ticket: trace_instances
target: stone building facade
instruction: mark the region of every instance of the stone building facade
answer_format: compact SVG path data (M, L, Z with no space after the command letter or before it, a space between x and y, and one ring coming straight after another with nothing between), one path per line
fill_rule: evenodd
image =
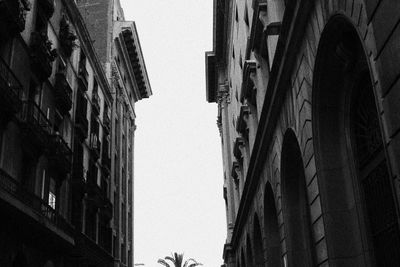
M296 0L214 0L214 51L206 53L207 101L218 103L218 124L222 141L224 180L224 195L227 213L227 239L224 249L225 266L400 266L399 200L400 120L398 105L400 98L400 2L387 0Z
M119 227L114 224L120 216L120 203L125 203L124 195L115 195L114 161L130 160L133 173L133 154L114 154L115 150L120 151L117 141L118 125L113 123L116 116L116 99L107 70L102 62L75 1L57 0L6 0L0 2L0 190L0 210L3 215L0 224L0 266L10 267L39 266L110 267L121 258L115 255L115 233ZM126 215L126 227L132 227ZM123 266L134 266L128 260ZM142 54L137 56L144 65ZM133 138L129 149L133 151Z
M133 266L134 259L133 220L134 212L133 207L134 175L134 135L136 127L135 122L136 117L135 110L135 103L141 99L150 97L152 93L136 27L134 21L126 21L119 0L78 0L77 4L94 41L94 45L105 70L108 79L111 85L113 94L112 118L113 124L111 146L111 173L113 178L111 182L111 195L114 202L114 217L112 223L113 254L115 259L115 266Z

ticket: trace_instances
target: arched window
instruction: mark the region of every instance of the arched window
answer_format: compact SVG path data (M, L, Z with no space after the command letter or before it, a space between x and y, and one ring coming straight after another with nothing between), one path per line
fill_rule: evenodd
M263 267L264 265L264 253L262 241L263 240L261 232L259 220L257 214L254 217L254 228L253 235L254 245L254 250L255 256L254 254L255 266L258 267Z
M266 244L266 248L267 266L282 266L281 240L279 231L279 227L276 207L275 202L274 194L270 183L268 182L265 187L264 198L264 224Z
M308 200L307 201L306 185L303 162L300 148L293 130L287 130L283 143L281 159L281 173L283 212L288 264L290 266L313 266L312 245L311 233L310 226L311 228Z
M345 258L352 259L353 264L359 266L400 266L400 255L398 251L400 244L399 227L396 212L395 199L388 170L380 124L368 62L360 39L354 27L342 15L332 19L323 31L318 51L314 77L313 104L314 145L316 154L317 171L324 212L330 216L325 218L328 250L331 258Z

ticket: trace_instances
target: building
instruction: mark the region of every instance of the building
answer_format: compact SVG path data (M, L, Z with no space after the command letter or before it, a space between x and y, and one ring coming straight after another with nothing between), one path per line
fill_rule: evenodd
M398 44L400 36L400 3L388 0L375 1L353 0L342 1L306 0L244 0L240 1L214 0L214 51L206 53L207 101L218 104L218 125L222 139L224 187L227 215L227 237L223 255L226 266L400 266L399 200L400 120L398 108L400 93L400 48Z
M114 217L112 223L113 254L115 261L115 266L133 266L134 260L133 225L133 220L134 158L134 135L136 127L135 122L135 103L141 99L150 97L152 93L136 27L134 22L125 20L123 11L119 0L79 0L77 4L90 32L96 49L112 88L113 96L113 104L111 110L113 125L112 134L115 138L111 139L111 171L112 175L111 188L111 196L114 206Z
M114 222L123 216L127 235L132 228L128 213L121 215L121 206L128 205L127 210L132 207L133 188L128 189L129 178L125 179L127 194L115 194L116 188L114 181L119 181L121 175L116 171L115 162L123 162L129 176L133 174L133 122L120 114L116 114L119 100L115 95L115 84L110 82L109 72L105 68L75 1L59 0L5 0L0 3L0 175L0 210L3 215L0 224L0 266L11 267L38 266L109 267L119 260L115 255L116 233L121 227ZM118 147L126 137L116 129L124 127L130 138L125 147ZM138 57L144 66L142 54ZM124 42L137 44L134 40Z

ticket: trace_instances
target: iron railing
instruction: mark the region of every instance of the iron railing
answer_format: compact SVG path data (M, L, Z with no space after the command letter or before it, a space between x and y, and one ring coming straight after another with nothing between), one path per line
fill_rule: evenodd
M70 171L71 166L72 162L72 151L67 143L60 134L55 134L50 136L51 143L51 147L50 149L52 153L57 159L57 160L60 164L58 166L66 171Z
M27 190L20 185L20 183L13 178L7 173L2 169L0 169L0 188L10 194L16 199L20 201L24 204L30 208L37 214L41 216L49 221L55 226L70 236L74 236L74 229L68 221L64 218L54 209L50 206L42 199Z
M52 43L48 38L47 33L41 32L32 32L31 35L31 44L30 42L31 52L32 66L34 71L38 74L41 80L47 79L51 75L52 71L52 63L55 59L57 55L56 50L52 48Z
M62 114L65 114L69 112L72 107L72 90L67 80L66 79L65 74L61 72L57 72L59 73L56 73L56 81L54 89L55 91L55 95L56 103L58 107Z
M22 103L20 99L21 99L23 89L22 85L8 65L0 56L0 94L2 101L1 107L6 107L11 110L15 113L19 111Z
M23 106L22 111L20 115L20 119L27 124L28 124L37 130L40 134L47 135L51 135L52 133L52 125L48 118L47 117L38 105L33 101L28 100L23 102Z

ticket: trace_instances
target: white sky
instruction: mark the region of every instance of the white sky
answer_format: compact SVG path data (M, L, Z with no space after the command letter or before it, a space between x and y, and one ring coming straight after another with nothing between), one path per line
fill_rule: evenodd
M153 97L139 102L136 107L137 122L135 158L135 263L144 263L148 266L158 267L157 259L169 255L173 252L184 252L186 258L194 258L203 263L205 267L219 267L222 263L222 255L226 232L226 221L223 194L223 177L220 140L216 124L217 106L206 102L204 51L212 50L212 0L121 0L126 19L135 21L137 26L153 93Z

